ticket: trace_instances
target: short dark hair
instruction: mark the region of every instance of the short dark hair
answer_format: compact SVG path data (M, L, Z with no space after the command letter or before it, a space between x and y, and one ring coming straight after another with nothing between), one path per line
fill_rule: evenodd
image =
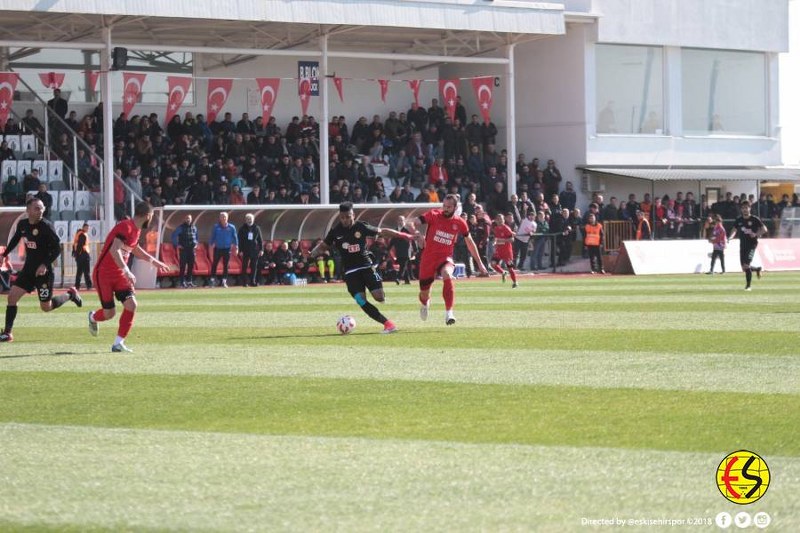
M339 206L339 212L341 213L345 213L353 211L353 206L352 202L347 201L349 202L342 202Z
M137 203L135 207L134 214L136 216L146 216L152 212L152 207L149 203L145 201L140 201L142 202Z
M748 200L744 200L740 202L740 207L746 207L744 206L750 207L750 203Z

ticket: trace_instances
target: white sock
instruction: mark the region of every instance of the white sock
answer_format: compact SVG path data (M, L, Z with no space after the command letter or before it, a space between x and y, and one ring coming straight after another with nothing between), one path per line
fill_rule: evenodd
M124 343L124 338L119 336L116 336L116 338L114 344L118 345Z

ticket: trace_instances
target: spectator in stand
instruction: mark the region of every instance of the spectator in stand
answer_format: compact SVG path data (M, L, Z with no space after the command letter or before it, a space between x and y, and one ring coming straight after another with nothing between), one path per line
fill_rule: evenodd
M220 284L224 288L228 287L227 280L230 257L231 250L238 248L238 236L235 227L228 222L228 214L222 211L219 215L219 220L212 229L211 237L209 241L213 259L209 284L213 288L216 284L216 278L218 266L221 260L223 269Z
M641 210L636 211L635 232L635 240L651 240L651 230L650 225L644 214Z
M259 271L263 277L264 284L268 285L277 284L276 269L276 265L274 261L274 253L272 241L264 241L263 253L259 260Z
M43 138L44 134L44 128L37 118L34 115L33 109L27 109L24 116L21 121L21 125L26 133L29 133L35 135L39 138Z
M668 220L667 209L663 204L662 198L656 197L653 209L653 222L655 234L655 238L659 240L663 239L665 236Z
M46 182L40 182L35 197L42 201L45 208L44 218L51 219L53 202L53 196L48 192L48 188Z
M294 258L292 252L290 251L288 242L283 241L273 255L273 261L275 265L275 272L279 283L284 283L288 280L284 277L294 272Z
M557 167L554 160L549 159L546 167L543 172L543 181L545 196L548 197L558 193L562 179L560 171Z
M652 221L652 208L653 206L650 193L645 193L643 200L639 205L639 209L644 213L645 217L648 221Z
M537 271L544 270L543 260L545 249L550 239L549 235L550 229L544 210L541 210L536 213L536 228L534 236L534 246L532 262L533 264L532 270Z
M692 192L686 192L686 198L683 203L683 213L684 223L681 238L688 239L694 239L699 238L701 213L700 208L695 200Z
M576 207L577 199L577 195L575 190L571 181L567 181L565 185L565 190L559 193L559 197L561 201L561 205L571 211Z
M260 228L254 224L254 215L248 212L245 216L245 223L238 229L238 253L241 259L242 267L241 265L242 285L256 287L259 273L259 259L263 254L263 241Z
M38 171L36 168L32 168L28 174L24 176L22 183L22 187L25 192L38 190L40 182L38 175ZM47 218L46 214L44 218Z
M23 189L16 176L11 176L6 182L3 187L2 194L2 199L5 206L18 206L25 205L25 192Z
M456 102L455 117L461 125L465 125L467 122L467 115L466 110L462 102L461 96L460 95L456 97Z
M605 221L615 221L620 219L619 214L619 207L617 204L617 198L613 196L610 199L608 204L602 208L600 220Z
M625 208L627 211L628 215L627 219L636 220L636 213L640 210L638 200L637 202L635 193L630 193Z

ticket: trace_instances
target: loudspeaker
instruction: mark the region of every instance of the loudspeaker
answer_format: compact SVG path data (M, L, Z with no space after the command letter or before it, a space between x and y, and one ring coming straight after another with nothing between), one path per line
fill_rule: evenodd
M112 61L111 70L118 70L123 69L126 67L128 59L127 52L127 48L117 47L112 49Z

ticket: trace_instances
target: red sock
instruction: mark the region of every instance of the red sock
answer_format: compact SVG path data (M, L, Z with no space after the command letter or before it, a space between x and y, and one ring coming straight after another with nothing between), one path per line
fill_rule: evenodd
M443 296L446 310L452 310L454 304L455 294L453 280L451 279L444 279L443 282Z
M106 320L106 318L104 314L104 309L100 308L93 313L93 318L95 322L101 322Z
M500 266L499 264L495 264L493 265L492 266L493 270L494 270L498 273L502 274L504 271Z
M508 272L509 270L510 279L511 277L512 282L516 283L517 279L516 280L516 275L515 270L511 267L509 267Z
M134 313L127 310L123 310L123 311L119 321L118 336L122 338L126 338L131 329L133 325L134 319Z

